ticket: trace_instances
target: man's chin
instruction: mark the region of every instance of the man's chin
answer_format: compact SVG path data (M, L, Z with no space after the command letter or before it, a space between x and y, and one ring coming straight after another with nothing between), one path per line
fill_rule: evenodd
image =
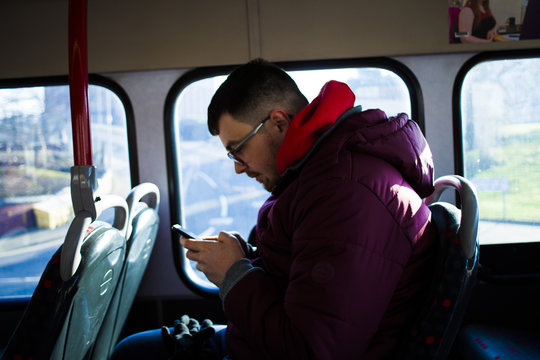
M266 178L261 181L261 182L265 190L269 191L267 192L272 192L276 186L279 181L279 177L277 180L272 181L271 179Z

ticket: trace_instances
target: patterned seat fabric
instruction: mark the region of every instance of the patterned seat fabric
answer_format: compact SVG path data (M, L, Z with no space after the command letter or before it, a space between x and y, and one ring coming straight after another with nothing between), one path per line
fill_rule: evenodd
M481 360L485 359L496 360L535 360L540 359L540 332L529 332L520 330L494 327L485 325L467 325L461 333L458 340L459 350L464 359L477 359Z
M1 360L22 359L34 359L47 358L42 354L51 354L56 339L51 336L59 333L68 313L68 307L74 295L74 288L75 278L68 283L64 283L60 276L60 259L62 247L60 247L50 260L45 269L29 304Z
M461 211L451 204L447 203L435 203L429 206L432 212L432 219L436 226L439 233L439 245L436 269L433 284L419 320L412 329L401 353L403 359L444 359L448 354L461 324L461 320L471 292L474 285L477 268L477 253L473 259L468 259L463 250L458 234L460 223Z

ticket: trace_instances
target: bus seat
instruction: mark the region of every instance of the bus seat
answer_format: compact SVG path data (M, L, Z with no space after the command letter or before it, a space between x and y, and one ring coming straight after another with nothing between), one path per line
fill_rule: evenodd
M477 238L478 218L478 204L476 191L473 184L465 178L455 175L441 177L435 181L435 191L425 200L432 213L432 220L437 228L439 235L439 246L434 280L425 305L420 315L403 345L400 352L402 359L446 359L449 353L461 325L462 319L475 283L478 266L479 247ZM448 188L456 190L461 201L461 209L447 202L439 201L442 192Z
M118 282L125 253L125 231L127 219L127 204L123 198L113 195L109 195L96 202L96 219L84 231L80 247L80 261L73 276L63 281L61 274L62 252L67 239L52 257L45 269L21 320L14 332L1 359L67 359L74 360L86 358L94 342ZM115 208L113 225L104 221L100 217L108 208Z
M127 199L129 211L128 230L128 239L126 247L126 258L120 279L120 283L115 293L93 349L92 358L97 359L108 359L121 333L124 324L127 318L147 265L153 248L159 225L158 211L160 199L160 193L158 187L151 183L142 183L132 190Z

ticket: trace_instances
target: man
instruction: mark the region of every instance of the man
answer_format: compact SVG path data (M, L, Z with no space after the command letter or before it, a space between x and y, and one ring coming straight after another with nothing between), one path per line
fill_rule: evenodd
M219 288L225 314L228 319L226 341L227 353L234 359L392 359L397 346L418 313L431 277L435 231L431 224L430 212L421 199L432 192L433 170L430 150L417 125L402 114L388 120L381 110L362 111L354 106L354 95L345 84L333 81L326 84L316 99L309 104L292 79L282 69L261 60L255 60L236 69L215 93L208 110L209 131L220 138L239 175L243 173L261 183L272 194L260 209L256 229L256 250L248 246L238 235L222 232L217 237L201 241L181 238L182 245L188 250L186 255Z

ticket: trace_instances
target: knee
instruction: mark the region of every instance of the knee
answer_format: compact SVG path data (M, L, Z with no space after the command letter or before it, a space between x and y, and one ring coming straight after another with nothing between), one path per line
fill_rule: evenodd
M161 337L161 329L156 329L135 334L127 337L117 344L110 359L113 360L121 360L128 359L132 360L141 359L167 359L168 355Z

